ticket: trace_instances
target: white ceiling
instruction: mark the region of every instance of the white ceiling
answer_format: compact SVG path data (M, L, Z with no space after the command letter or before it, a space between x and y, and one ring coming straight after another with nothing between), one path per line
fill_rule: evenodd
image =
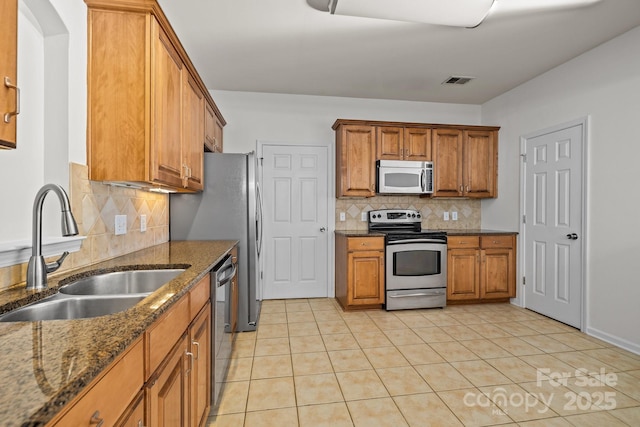
M303 0L158 0L209 89L405 100L473 104L481 104L556 66L633 28L640 25L640 0L604 0L590 6L554 11L532 11L511 15L491 13L479 27L472 29L335 15L316 10ZM465 86L447 86L440 84L451 75L470 76L476 78ZM496 5L504 4L515 0L496 0ZM602 63L602 73L608 72L606 64ZM640 55L640 50L628 54Z

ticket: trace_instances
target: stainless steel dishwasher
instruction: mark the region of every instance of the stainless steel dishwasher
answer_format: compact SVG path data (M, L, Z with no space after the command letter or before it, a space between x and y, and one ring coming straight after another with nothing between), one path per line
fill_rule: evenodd
M233 344L234 334L230 327L231 288L230 283L236 273L237 268L237 264L233 262L233 257L229 255L212 270L211 279L211 294L214 301L214 312L212 316L212 331L214 332L212 353L214 356L212 359L214 366L211 370L212 376L212 397L211 408L217 408L222 386L225 380L229 364Z

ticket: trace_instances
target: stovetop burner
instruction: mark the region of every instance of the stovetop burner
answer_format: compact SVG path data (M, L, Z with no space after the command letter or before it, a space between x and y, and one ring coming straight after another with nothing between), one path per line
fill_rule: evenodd
M396 238L409 235L415 237L446 236L446 232L439 230L430 230L421 228L422 217L419 211L406 209L386 209L382 210L373 210L369 212L368 221L368 230L383 233L387 235L387 241Z

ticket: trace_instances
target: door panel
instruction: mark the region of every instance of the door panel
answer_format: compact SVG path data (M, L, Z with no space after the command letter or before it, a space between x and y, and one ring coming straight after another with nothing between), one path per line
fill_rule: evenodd
M323 297L328 296L327 270L328 266L327 253L328 238L327 223L328 185L327 181L328 147L265 145L263 149L264 228L265 236L265 266L264 299Z
M529 138L525 142L525 255L525 304L528 308L573 326L580 327L582 316L582 237L582 176L583 124L573 126ZM574 233L578 240L568 238Z

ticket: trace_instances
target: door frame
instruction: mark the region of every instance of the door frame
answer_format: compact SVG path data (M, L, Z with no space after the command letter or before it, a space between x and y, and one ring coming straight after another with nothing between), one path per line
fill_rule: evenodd
M316 142L302 141L294 143L290 142L258 140L256 142L259 170L258 181L263 189L263 171L262 166L263 152L264 146L311 146L327 148L327 190L328 195L327 212L327 292L328 298L335 298L335 203L335 146L332 140L325 142ZM260 280L259 293L261 297L264 295L264 282L261 276ZM264 257L261 257L260 264L260 270L262 275L264 263Z
M588 171L589 137L590 116L583 117L520 136L520 221L519 268L518 282L521 292L518 292L521 307L527 308L524 280L526 268L526 228L523 219L526 212L526 165L525 161L527 140L547 134L577 126L582 126L582 179L581 198L582 202L581 211L581 226L579 243L582 263L581 270L582 279L581 288L581 322L580 331L585 332L587 328L588 310L588 297L589 281L587 273L588 265L588 241L587 226L588 214L587 216L589 179Z

